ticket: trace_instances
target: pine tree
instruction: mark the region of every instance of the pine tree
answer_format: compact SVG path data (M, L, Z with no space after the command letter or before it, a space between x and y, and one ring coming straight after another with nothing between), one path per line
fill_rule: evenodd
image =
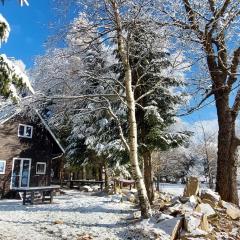
M23 87L27 87L31 92L35 92L32 88L28 78L14 61L7 58L5 54L1 54L0 57L0 96L7 98L11 97L14 101L17 101L19 97L18 90L21 90ZM8 39L10 31L10 27L6 19L0 14L0 37L1 43L6 43ZM21 5L26 4L28 4L26 0L21 0L20 3ZM6 2L2 0L2 3Z

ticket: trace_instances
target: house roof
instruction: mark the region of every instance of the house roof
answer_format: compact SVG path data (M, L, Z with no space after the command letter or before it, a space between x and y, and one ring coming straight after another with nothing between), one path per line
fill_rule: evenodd
M43 124L53 138L63 153L65 153L65 150L64 149L57 138L56 137L50 128L47 123L43 118L40 113L36 110L35 110L38 116L41 120Z
M0 109L0 125L4 124L5 123L24 110L14 105L7 105ZM65 153L65 151L63 147L60 143L59 141L46 122L38 111L39 110L34 109L34 111L36 114L40 119L42 123L46 129L52 137L62 152Z

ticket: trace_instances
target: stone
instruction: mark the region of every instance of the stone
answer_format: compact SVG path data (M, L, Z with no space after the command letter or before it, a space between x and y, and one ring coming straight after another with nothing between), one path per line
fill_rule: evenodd
M93 240L93 237L89 234L81 234L83 235L78 235L78 236L77 240Z
M141 211L137 211L133 213L133 219L140 219L141 217Z
M117 203L122 202L123 197L122 194L116 194L111 196L111 201L112 201Z
M162 221L154 226L160 229L170 236L169 240L173 240L178 239L179 235L180 232L183 226L183 218L181 217L175 217L177 218L173 218Z
M226 210L227 215L229 216L234 220L240 219L240 210L239 208L234 206L235 205L230 204L229 205Z
M92 190L95 191L99 191L100 190L100 186L96 185L94 185L93 187L92 185Z
M189 177L188 181L184 189L183 196L185 197L189 197L193 195L198 196L199 194L199 181L197 177L191 177L193 176Z
M172 199L170 195L166 193L162 193L162 191L159 195L159 199L160 199L166 202L171 202Z
M179 197L180 202L183 203L183 204L188 202L189 201L189 197L187 197L181 196L183 197Z
M63 224L65 223L61 220L56 220L53 222L55 225L59 224Z
M207 216L212 216L216 214L215 210L212 208L210 204L206 203L202 203L198 205L195 210L198 212L199 212L206 215Z
M134 203L136 202L136 198L134 194L130 193L125 197L127 197L127 201Z
M204 231L208 232L212 231L211 230L207 217L207 215L203 214L201 220L201 222L199 228Z
M203 204L204 203L209 204L212 208L216 208L218 205L214 202L209 199L205 199L205 198L201 200Z
M205 189L201 191L201 197L202 201L206 203L206 202L210 204L213 207L217 205L221 199L219 194L215 192L210 189Z
M137 194L138 193L137 189L132 188L130 191L132 194Z
M83 191L88 192L92 192L93 190L90 186L84 185L86 186L82 186L81 189Z
M198 202L198 198L194 195L191 195L193 196L190 196L189 201L191 207L195 208L197 206Z
M211 239L207 237L208 234L209 233L198 228L194 230L190 233L187 233L183 236L180 238L183 240L195 240L193 239L200 240L209 240Z
M194 214L187 213L186 215L185 213L184 223L184 227L187 232L191 232L199 227L201 223L201 219L202 215L198 213L192 213Z
M157 223L168 219L172 219L174 217L172 216L167 214L161 213L162 214L158 217L157 222Z
M222 200L219 202L219 206L226 209L231 206L232 206L234 205L230 203Z

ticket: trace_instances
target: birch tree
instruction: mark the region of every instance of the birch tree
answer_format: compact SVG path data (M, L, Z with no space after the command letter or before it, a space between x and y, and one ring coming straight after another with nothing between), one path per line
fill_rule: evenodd
M216 108L219 128L218 137L218 149L217 172L216 191L219 192L223 200L232 202L238 205L237 180L237 149L240 143L239 139L236 135L235 126L237 117L239 113L240 103L239 76L240 46L239 48L240 18L240 1L221 0L213 1L178 0L173 2L158 1L159 15L161 19L165 18L165 23L173 30L173 39L181 39L181 47L185 47L186 55L193 59L193 62L202 62L202 72L207 78L195 83L198 87L198 91L204 95L198 106L202 106L207 99L214 99ZM207 73L204 69L208 69Z
M124 81L119 83L118 78L97 76L96 81L103 83L110 80L114 83L112 89L112 96L116 97L126 106L129 126L128 132L129 134L128 138L125 137L123 132L121 123L112 108L111 102L115 99L100 93L98 96L101 103L105 102L104 108L115 121L118 129L120 138L124 147L129 154L130 160L132 167L132 172L137 186L141 210L143 218L149 217L151 213L150 206L144 182L139 165L138 144L138 140L136 118L136 105L133 88L132 71L129 58L129 54L131 34L127 27L127 23L131 18L131 25L132 29L137 22L135 22L139 17L139 10L142 14L143 19L146 13L143 9L145 7L143 3L112 1L78 1L78 3L81 7L82 11L82 16L87 19L86 24L80 23L76 28L80 36L76 38L76 43L85 47L86 51L95 44L104 44L108 49L115 50L119 57L124 77ZM86 34L90 38L85 41L81 41L81 37L86 36ZM88 34L91 32L96 32L92 36ZM92 73L90 78L94 79L94 75Z

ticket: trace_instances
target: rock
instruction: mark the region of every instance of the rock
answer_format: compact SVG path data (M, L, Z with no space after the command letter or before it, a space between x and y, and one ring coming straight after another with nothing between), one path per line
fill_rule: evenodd
M199 182L198 178L194 177L189 177L188 181L184 189L184 191L183 196L185 197L189 197L193 195L197 195L195 196L199 195Z
M180 230L182 229L183 225L183 219L180 217L175 217L177 218L168 219L161 222L155 225L155 227L157 227L163 231L170 236L169 240L173 240L178 239Z
M140 219L141 217L141 211L137 211L133 213L133 219Z
M198 205L195 210L198 212L199 212L206 215L207 216L212 216L216 214L215 210L212 208L210 204L206 203L202 203Z
M118 203L122 201L123 197L122 194L116 194L111 196L111 201Z
M138 193L137 189L132 188L130 191L132 194L137 194Z
M95 191L99 191L100 190L100 186L96 185L94 185L93 187L92 185L92 190Z
M173 205L175 206L168 207L167 211L170 213L176 212L177 211L181 211L182 206L183 205L179 203L177 204Z
M191 232L199 227L201 223L201 219L202 215L198 213L192 213L194 214L187 213L186 215L185 213L184 223L184 227L186 231Z
M160 217L157 219L157 223L158 223L165 220L170 219L174 218L173 217L173 216L167 214L161 213Z
M93 190L90 186L84 185L86 186L82 186L81 189L83 191L88 192L92 192Z
M203 214L201 220L201 222L199 228L204 231L208 232L212 231L211 230L207 217L207 215Z
M125 197L127 197L127 201L134 203L136 202L136 198L134 194L130 193Z
M193 239L200 240L209 240L211 239L206 236L207 234L208 236L208 233L202 230L197 228L198 229L193 230L191 233L187 233L183 236L180 238L183 240L195 240Z
M184 204L185 203L189 201L189 197L187 197L181 196L183 197L179 197L180 202Z
M228 216L229 216L234 220L240 219L240 210L239 208L234 206L235 205L229 204L229 206L227 208L226 212Z
M78 236L77 240L93 240L93 237L89 234L84 234L82 235L78 235Z
M170 195L166 193L162 193L162 191L159 195L159 199L160 199L166 202L171 202L172 199Z
M197 206L198 202L198 198L196 196L192 195L191 197L190 195L189 202L191 207L195 208Z
M52 223L57 224L64 224L64 221L60 220L56 220Z
M225 201L221 200L219 203L219 206L226 209L226 208L231 204Z
M202 199L202 201L201 199L202 203L209 204L212 208L216 208L217 206L218 205L214 202L208 199Z
M220 199L221 199L219 194L215 192L210 189L205 189L201 191L201 198L204 203L208 203L209 204L213 207L214 207L219 203Z

